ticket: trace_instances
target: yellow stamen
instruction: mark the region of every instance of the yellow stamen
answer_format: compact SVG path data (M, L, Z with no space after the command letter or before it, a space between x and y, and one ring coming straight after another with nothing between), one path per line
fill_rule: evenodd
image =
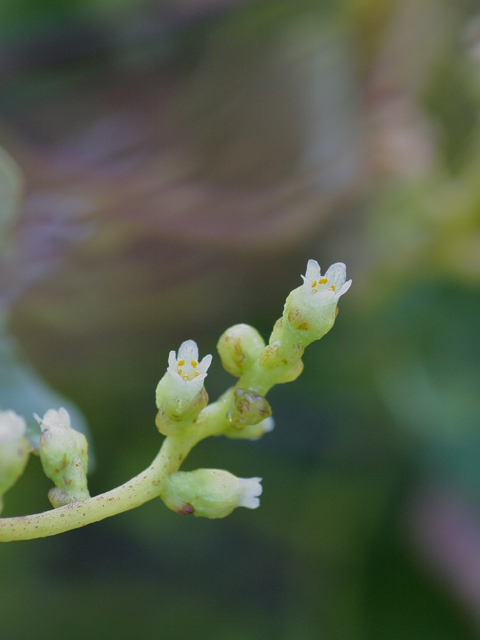
M190 363L193 368L196 368L198 366L198 362L194 360L191 360L191 363Z
M178 372L181 376L183 372L184 371L180 368L178 368Z
M179 360L181 361L177 361L179 362L177 363L179 367L183 366L185 364L185 360Z
M312 282L311 286L312 288L316 287L317 283L316 279L315 281Z
M199 376L199 372L197 371L194 372L194 377L195 377Z
M318 284L326 284L328 283L328 279L327 278L323 278L319 280Z
M332 291L336 291L336 287L333 283L330 288Z

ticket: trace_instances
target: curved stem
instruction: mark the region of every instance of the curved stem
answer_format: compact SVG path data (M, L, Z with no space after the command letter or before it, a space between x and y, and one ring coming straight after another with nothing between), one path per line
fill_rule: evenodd
M204 438L222 433L227 425L226 415L231 399L231 392L227 392L216 402L204 409L197 422L196 428L178 435L166 437L158 454L149 467L127 482L112 490L88 499L74 502L62 507L32 515L8 518L0 518L0 542L34 539L54 535L85 526L89 524L137 507L146 502L160 495L160 484L163 478L178 470L181 464L193 447Z
M177 470L192 448L200 441L208 436L223 434L230 424L226 416L231 407L234 390L238 388L249 388L264 396L281 378L283 374L297 362L301 354L296 351L290 341L283 339L282 354L276 354L276 361L280 360L280 355L289 357L276 363L274 368L265 368L258 359L249 371L245 372L234 387L225 392L218 400L202 410L193 426L179 434L167 436L158 454L149 467L124 484L112 490L88 499L76 501L64 506L41 513L32 515L0 519L0 542L34 539L54 535L85 526L89 524L137 507L160 495L160 484L163 479Z

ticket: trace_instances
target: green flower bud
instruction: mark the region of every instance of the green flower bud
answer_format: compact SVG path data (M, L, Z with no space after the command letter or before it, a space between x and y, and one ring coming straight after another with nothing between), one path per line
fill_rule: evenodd
M342 263L337 263L331 266L323 277L317 261L309 260L305 276L302 276L305 284L291 292L287 299L283 319L294 329L299 340L305 345L321 338L331 329L335 321L338 299L351 287L351 280L346 282L346 266Z
M212 518L222 518L230 514L234 508L241 506L253 509L258 507L260 503L258 496L262 494L261 478L241 479L224 470L208 469L199 469L191 472L176 472L163 479L160 485L161 497L167 507L181 514L192 514L203 517Z
M0 511L3 504L1 497L18 479L22 474L28 461L30 450L30 446L25 435L26 424L24 418L18 415L13 411L4 411L0 413Z
M191 424L208 402L208 396L203 385L212 359L212 355L207 355L199 363L198 356L198 347L192 339L181 344L177 357L175 352L171 351L169 357L169 365L166 373L159 383L156 390L156 403L159 410L156 420L157 426L160 432L166 435L172 435L184 427L180 423L184 422Z
M239 377L254 364L265 346L265 342L256 329L246 324L238 324L231 327L224 332L217 343L217 349L222 360L222 364L227 371L233 375Z
M54 483L60 492L52 492L48 495L54 507L70 502L75 499L82 500L90 497L87 486L88 456L88 444L84 435L71 427L69 413L62 407L59 411L53 410L48 410L42 420L35 413L34 415L42 430L39 445L39 452L44 472Z
M272 414L272 410L267 400L262 396L250 391L237 388L234 393L232 408L229 413L228 417L234 427L240 429L248 425L255 425L264 420Z

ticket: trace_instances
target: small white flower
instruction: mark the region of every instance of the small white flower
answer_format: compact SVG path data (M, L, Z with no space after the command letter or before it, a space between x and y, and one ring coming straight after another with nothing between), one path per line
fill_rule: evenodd
M321 270L317 261L313 260L309 260L307 266L306 274L302 277L304 281L303 288L304 297L308 303L317 306L337 302L340 296L347 292L351 285L352 280L346 281L346 266L342 263L336 263L329 267L324 276L321 275Z
M25 419L11 410L0 412L0 439L13 439L20 438L25 435L26 426Z
M186 386L193 387L199 390L203 385L203 380L207 377L207 372L212 360L212 355L206 355L199 363L199 353L197 344L192 340L188 340L182 343L178 351L178 358L174 350L170 352L168 360L168 371L176 381Z
M60 408L58 411L51 409L47 411L42 420L37 414L33 414L41 428L42 432L48 429L68 428L72 428L70 418L68 411L64 408Z
M256 477L248 479L238 478L239 485L238 506L241 506L252 509L257 509L260 505L260 501L258 497L262 494L263 486L260 484L263 478Z

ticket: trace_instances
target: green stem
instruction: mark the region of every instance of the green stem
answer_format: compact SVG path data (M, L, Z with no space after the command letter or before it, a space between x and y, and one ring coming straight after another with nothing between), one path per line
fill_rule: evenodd
M0 542L34 539L54 535L85 526L89 524L137 507L160 495L160 484L163 479L177 470L192 448L201 440L212 435L221 435L230 425L226 415L231 407L235 388L251 389L264 396L299 359L304 349L298 350L298 339L296 335L291 336L283 329L279 343L280 351L272 355L271 363L267 367L258 360L253 365L250 370L244 373L235 386L223 394L218 401L208 406L201 412L192 428L166 437L158 454L149 467L124 484L112 490L94 497L73 502L65 506L34 515L0 519Z
M214 435L220 435L229 424L226 418L233 392L229 390L216 402L204 409L197 420L196 428L178 435L166 437L158 454L149 467L124 484L112 490L88 499L74 502L62 507L37 514L10 518L0 518L0 542L34 539L54 535L78 528L137 507L160 495L160 484L163 478L178 470L183 461L194 446L204 438Z

